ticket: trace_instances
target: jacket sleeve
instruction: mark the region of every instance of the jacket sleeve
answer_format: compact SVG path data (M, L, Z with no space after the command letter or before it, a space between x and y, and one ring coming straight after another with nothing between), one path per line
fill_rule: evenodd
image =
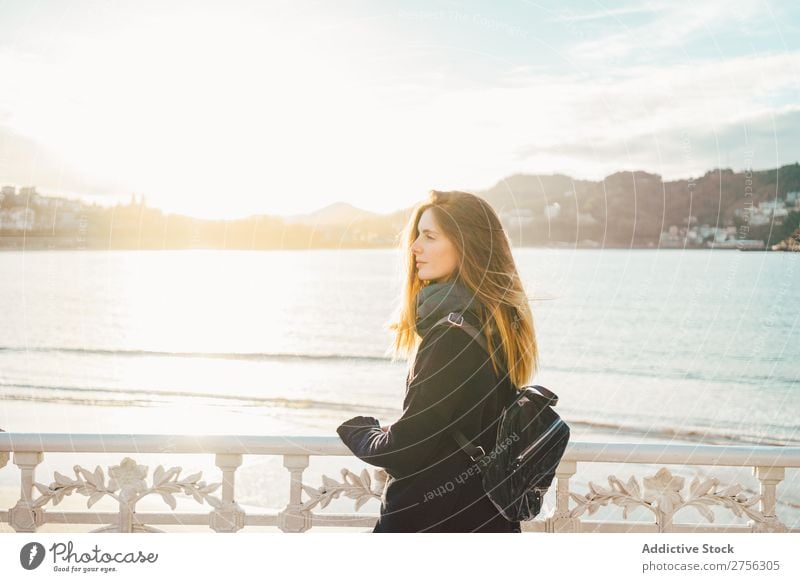
M420 344L409 389L409 400L401 418L384 432L375 418L358 415L338 426L337 433L354 454L366 462L384 468L394 476L411 473L424 468L442 438L452 438L446 431L456 419L454 414L458 403L467 391L466 386L475 375L483 362L476 355L477 344L470 345L473 339L464 331L451 326L433 328Z

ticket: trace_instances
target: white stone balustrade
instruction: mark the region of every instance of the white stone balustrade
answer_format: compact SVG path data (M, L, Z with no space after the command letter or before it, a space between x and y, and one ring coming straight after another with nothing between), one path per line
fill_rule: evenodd
M19 470L20 498L12 508L0 508L0 523L8 523L16 532L34 532L44 524L109 524L92 531L155 532L158 525L208 526L212 531L233 533L247 526L273 526L285 532L301 533L319 525L371 529L377 515L356 513L367 500L380 497L387 476L384 471L369 467L358 474L343 468L340 481L323 475L321 484L302 481L311 456L353 457L337 437L123 435L92 434L0 433L0 471ZM626 444L572 442L556 472L554 511L523 524L523 532L798 532L800 528L786 528L777 515L778 488L788 472L800 469L800 447ZM236 503L236 475L244 456L281 456L290 477L287 505L280 511L246 512ZM92 471L74 464L75 479L56 471L49 486L37 480L37 467L48 453L72 453L76 463L84 453L120 454L118 464L108 468L109 480L101 466ZM213 455L222 475L222 482L206 484L200 472L181 478L182 468L156 466L148 483L150 468L136 463L135 454L162 454L168 462L170 454ZM719 478L695 476L686 488L685 479L674 474L664 465L750 468L760 483L760 492L748 495L738 483L721 484ZM629 477L627 482L609 474L607 487L589 481L588 491L575 491L570 481L591 463L654 464L662 467L656 471ZM193 498L201 506L207 503L211 511L191 513L136 512L136 504L145 496L158 494L173 511L176 506L175 494ZM74 492L88 497L87 509L104 497L114 498L119 504L119 512L57 511L50 507ZM342 496L355 500L355 513L339 514L313 511ZM713 525L713 506L751 520L744 524ZM623 521L587 520L582 516L613 505L619 506ZM709 523L676 524L674 515L684 507L694 507ZM653 522L626 521L629 510L641 507L653 513Z

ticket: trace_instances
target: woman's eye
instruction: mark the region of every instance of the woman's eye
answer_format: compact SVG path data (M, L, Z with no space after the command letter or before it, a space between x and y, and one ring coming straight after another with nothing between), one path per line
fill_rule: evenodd
M426 238L429 240L434 240L434 237L433 237L429 235L428 234Z

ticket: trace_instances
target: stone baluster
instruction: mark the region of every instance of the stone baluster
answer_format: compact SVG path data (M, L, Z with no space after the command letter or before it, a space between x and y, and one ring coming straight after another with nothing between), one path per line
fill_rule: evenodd
M137 491L133 487L127 486L122 486L119 492L119 518L117 531L121 533L132 533L134 529L134 525L133 520L135 512L135 506L138 499Z
M219 533L233 533L243 528L245 520L245 513L238 505L235 500L235 471L242 463L242 454L216 454L216 465L223 471L221 500L223 508L215 509L210 516L210 528Z
M279 515L279 528L283 531L289 533L301 533L311 528L311 511L301 509L302 477L303 472L309 463L309 455L284 455L283 465L290 471L290 499L286 507Z
M44 508L33 508L33 492L36 466L42 462L44 456L42 452L13 452L13 461L21 470L21 496L17 503L9 512L10 524L17 533L34 533L44 522Z
M551 533L572 533L580 531L580 522L579 518L570 517L569 500L570 487L569 482L571 478L577 471L577 462L573 461L562 461L556 469L556 479L557 483L556 494L556 509L552 516L546 519L545 524L545 531Z
M787 528L779 519L776 514L777 490L777 486L785 477L785 467L770 467L758 466L753 468L753 474L760 480L760 494L761 496L760 507L761 512L765 519L759 522L751 521L749 523L752 531L760 533L775 533L786 532Z

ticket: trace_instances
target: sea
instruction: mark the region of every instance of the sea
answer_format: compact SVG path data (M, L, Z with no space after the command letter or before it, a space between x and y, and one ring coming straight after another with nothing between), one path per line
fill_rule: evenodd
M0 429L18 432L334 435L337 424L356 414L372 415L387 423L400 416L408 362L389 356L392 337L388 325L399 304L403 261L397 249L288 251L0 251ZM573 428L573 439L606 442L652 442L800 446L800 342L797 295L800 288L800 254L727 250L517 248L513 254L533 311L541 369L528 383L544 385L559 394L558 412Z

